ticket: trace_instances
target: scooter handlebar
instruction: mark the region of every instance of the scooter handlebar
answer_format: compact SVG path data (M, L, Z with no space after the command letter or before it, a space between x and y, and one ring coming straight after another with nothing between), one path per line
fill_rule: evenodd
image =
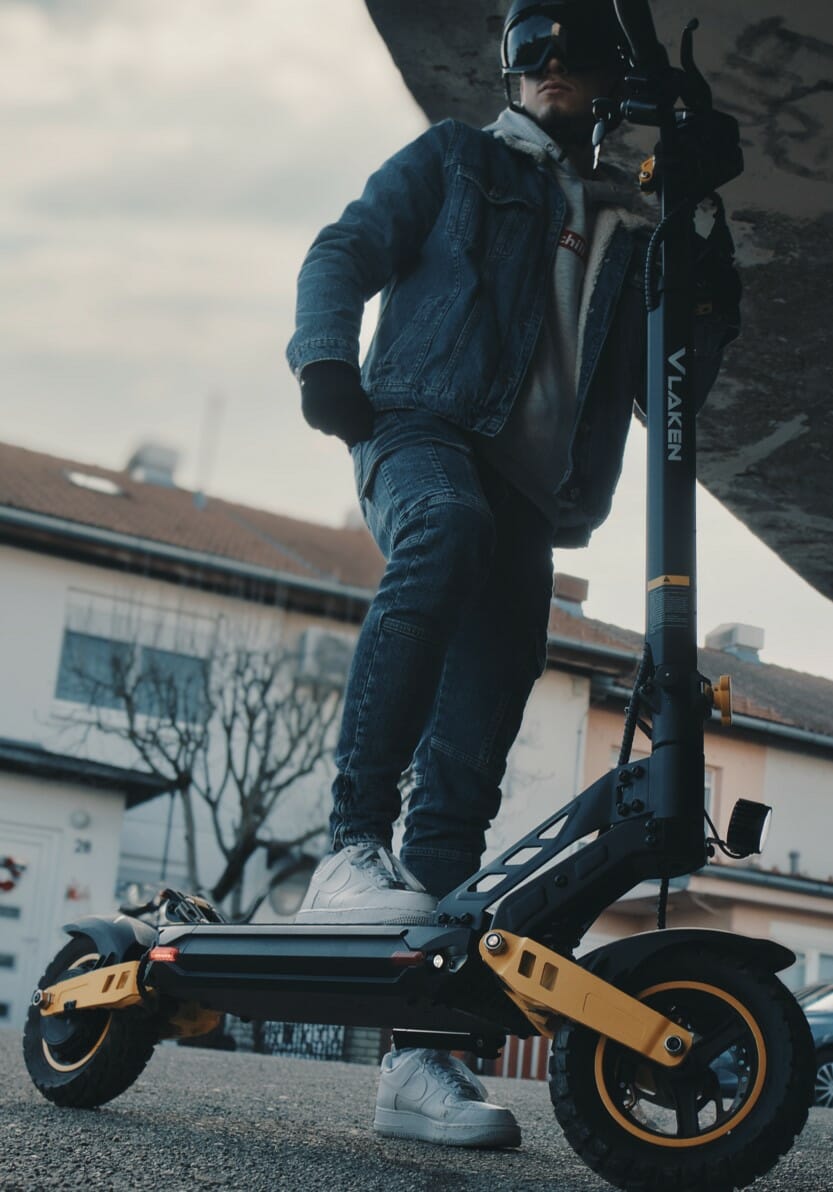
M649 0L613 0L617 17L630 47L632 64L636 68L650 73L654 71L667 69L669 64L667 52L658 39L650 7Z

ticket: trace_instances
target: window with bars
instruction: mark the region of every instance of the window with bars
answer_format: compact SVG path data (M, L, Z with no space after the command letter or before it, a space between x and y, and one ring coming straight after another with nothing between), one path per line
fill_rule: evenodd
M123 705L122 692L127 683L134 695L138 712L146 715L199 723L205 720L208 713L206 689L209 661L199 656L147 645L138 645L66 628L64 635L55 688L55 698L94 707L117 709Z
M206 689L208 674L208 660L196 656L148 646L139 649L136 695L138 711L151 717L162 717L194 723L204 722L208 713L208 701Z
M64 634L55 691L56 698L90 706L116 708L122 703L118 693L121 679L130 665L132 649L129 643L67 629Z

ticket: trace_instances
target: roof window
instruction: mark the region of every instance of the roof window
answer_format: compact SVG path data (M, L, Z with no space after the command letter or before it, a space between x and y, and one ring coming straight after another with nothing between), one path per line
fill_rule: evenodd
M124 490L114 481L105 477L79 471L66 471L65 475L68 481L77 487L104 495L115 496L124 496Z

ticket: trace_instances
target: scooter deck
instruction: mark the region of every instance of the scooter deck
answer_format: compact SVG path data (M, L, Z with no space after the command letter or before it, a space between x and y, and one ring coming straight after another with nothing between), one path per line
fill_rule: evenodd
M279 1021L298 1021L450 1032L535 1034L534 1028L501 989L494 976L477 955L477 935L466 928L433 926L325 926L212 924L162 928L144 979L158 994L242 1017ZM163 960L159 949L176 949Z

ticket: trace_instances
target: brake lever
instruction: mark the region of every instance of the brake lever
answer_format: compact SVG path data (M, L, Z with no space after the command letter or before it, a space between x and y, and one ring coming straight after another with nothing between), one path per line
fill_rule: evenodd
M592 135L593 157L593 171L597 170L600 163L602 144L617 112L617 106L611 99L600 97L593 100L592 113L596 120Z

